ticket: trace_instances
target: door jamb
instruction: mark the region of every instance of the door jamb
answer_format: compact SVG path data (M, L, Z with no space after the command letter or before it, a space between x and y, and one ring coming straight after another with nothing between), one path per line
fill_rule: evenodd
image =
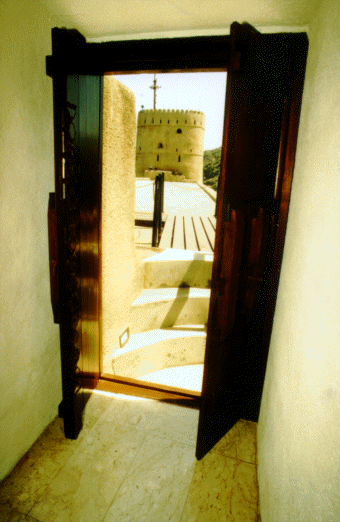
M123 73L199 72L226 71L229 65L230 53L230 36L215 36L129 41L118 41L99 43L87 43L85 39L78 31L54 28L52 32L57 42L59 36L60 43L53 47L53 56L46 56L46 70L48 75L55 79L61 75L74 74L90 74L103 75L108 72ZM283 181L280 186L284 197L280 208L271 282L271 298L264 328L264 340L268 349L274 315L280 270L282 261L284 240L287 222L296 148L304 78L304 68L298 68L292 82L292 89L287 118L287 139L280 154L278 179ZM156 388L140 385L132 379L126 379L125 385L119 377L110 379L104 374L91 374L83 376L89 387L100 389L100 387L109 388L123 385L133 393L138 388L151 389L157 392L178 396L179 400L189 399L198 402L197 394L189 394L183 390L173 389L160 385ZM305 33L282 33L285 35L289 34L292 40L307 37ZM68 43L73 42L73 52L69 52ZM266 360L268 351L263 350L262 358Z

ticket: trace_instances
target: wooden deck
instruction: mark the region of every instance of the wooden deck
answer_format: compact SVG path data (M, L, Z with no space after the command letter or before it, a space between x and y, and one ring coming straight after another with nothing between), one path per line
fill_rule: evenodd
M213 252L214 250L216 223L216 218L212 216L189 215L181 213L169 213L165 223L159 246L161 248L169 248L209 252Z

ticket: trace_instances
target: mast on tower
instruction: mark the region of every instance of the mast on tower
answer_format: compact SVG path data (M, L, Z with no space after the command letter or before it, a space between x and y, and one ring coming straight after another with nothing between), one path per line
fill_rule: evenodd
M156 93L157 89L161 88L161 86L158 86L157 83L156 74L154 74L154 76L153 85L149 87L154 90L154 99L153 108L155 111L156 107Z

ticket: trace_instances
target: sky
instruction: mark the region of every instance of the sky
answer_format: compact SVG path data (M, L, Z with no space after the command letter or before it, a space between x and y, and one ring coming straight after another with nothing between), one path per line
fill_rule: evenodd
M202 111L205 115L205 131L204 150L211 150L222 145L226 82L226 72L210 72L208 73L173 73L157 74L157 85L161 86L157 91L156 109L177 109ZM134 74L132 75L116 75L115 77L133 91L136 97L136 108L137 114L142 108L147 109L153 109L153 90L148 87L153 85L154 74Z

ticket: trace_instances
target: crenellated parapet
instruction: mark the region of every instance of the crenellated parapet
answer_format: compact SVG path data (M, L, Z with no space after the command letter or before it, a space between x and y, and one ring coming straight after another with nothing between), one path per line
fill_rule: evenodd
M166 109L142 109L138 115L138 126L149 125L177 125L196 126L204 129L205 123L205 116L203 112L197 111Z

